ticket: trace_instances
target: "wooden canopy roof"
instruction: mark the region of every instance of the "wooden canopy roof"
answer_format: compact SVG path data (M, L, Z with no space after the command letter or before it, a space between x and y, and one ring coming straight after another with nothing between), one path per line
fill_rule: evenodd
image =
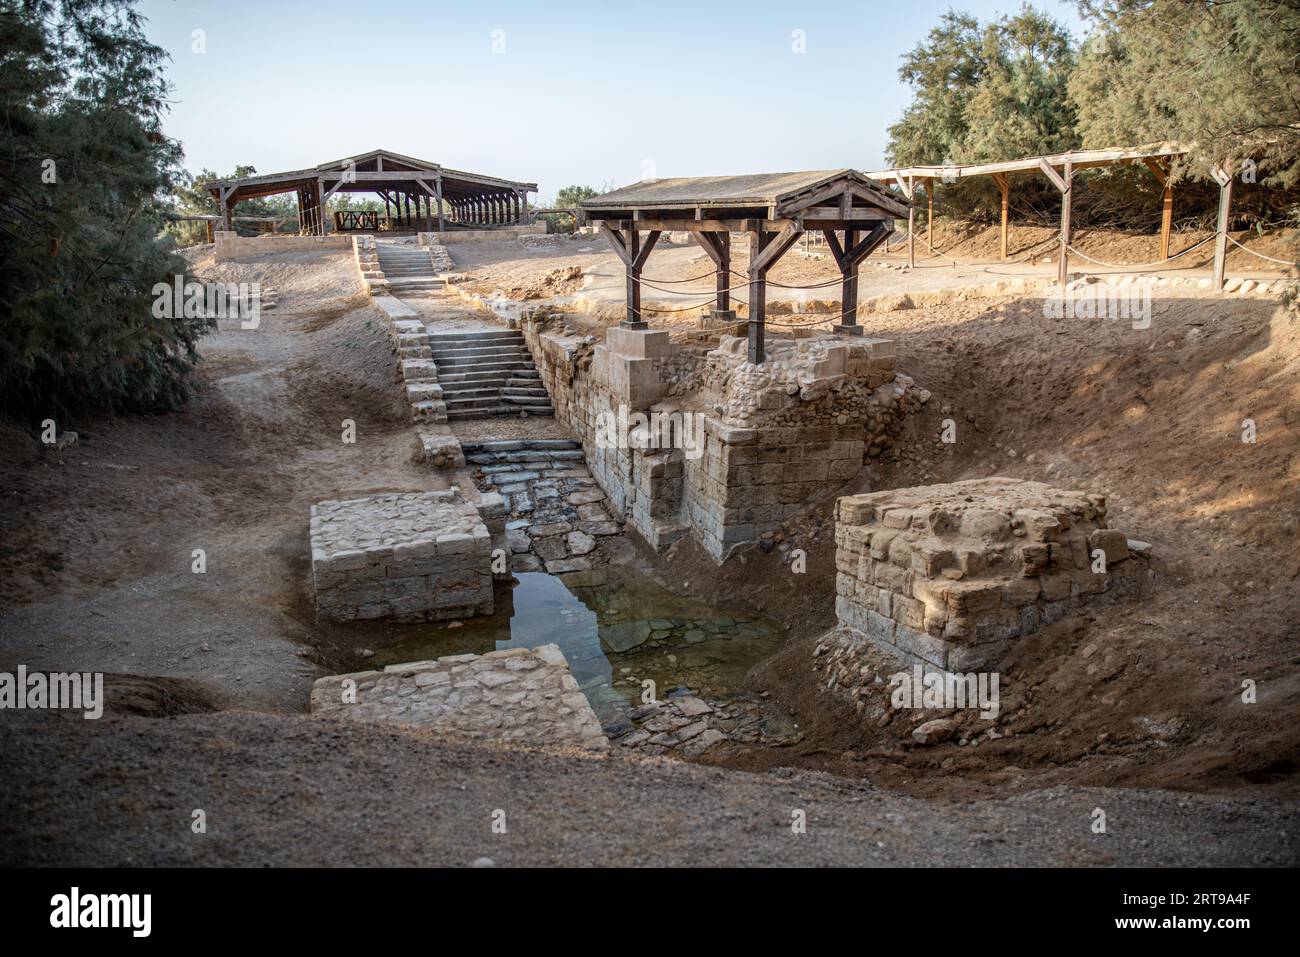
M436 163L377 148L368 152L293 171L211 181L202 185L218 200L224 199L228 204L293 191L321 181L330 193L412 189L418 181L441 182L441 193L449 200L480 197L488 194L536 192L538 184L511 180L446 168Z
M826 171L787 172L730 176L669 178L644 181L586 200L580 205L590 220L659 222L672 229L717 229L725 223L736 229L754 228L740 224L746 221L763 221L770 229L797 220L819 228L842 228L845 223L863 225L907 216L907 203L858 171L843 169Z
M965 177L1041 171L1045 166L1052 168L1063 167L1068 161L1074 170L1100 167L1185 154L1189 148L1177 143L1159 143L1140 147L1075 150L1064 153L1026 157L1010 160L976 164L950 164L938 166L913 166L871 171L865 175L877 180L894 181L911 178L951 180Z

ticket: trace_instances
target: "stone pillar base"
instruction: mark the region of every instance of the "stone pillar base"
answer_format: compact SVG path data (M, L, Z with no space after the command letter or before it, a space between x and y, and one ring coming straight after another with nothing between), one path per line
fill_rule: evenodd
M856 325L849 325L841 323L832 326L833 333L839 335L856 336L860 336L864 335L864 330L862 326Z

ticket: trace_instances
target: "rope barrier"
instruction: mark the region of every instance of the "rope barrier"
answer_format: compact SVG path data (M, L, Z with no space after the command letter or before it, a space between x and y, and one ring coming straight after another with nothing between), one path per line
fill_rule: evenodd
M1273 258L1249 249L1232 237L1227 235L1227 240L1237 246L1244 251L1263 260L1294 268L1300 263L1285 261Z
M1124 264L1110 263L1095 259L1083 253L1074 247L1067 244L1067 250L1092 263L1110 268L1132 270L1149 268L1162 265L1173 261L1189 253L1216 238L1211 236L1174 255L1162 260L1153 261L1148 263L1128 265Z

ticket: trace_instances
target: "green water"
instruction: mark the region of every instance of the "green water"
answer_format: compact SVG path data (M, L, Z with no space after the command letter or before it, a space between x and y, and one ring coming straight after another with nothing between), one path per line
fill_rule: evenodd
M494 616L467 619L455 629L444 623L406 627L406 635L376 654L372 664L380 665L552 643L562 648L574 675L602 722L614 721L641 703L644 679L655 681L655 696L661 699L679 687L712 697L725 699L741 692L745 673L756 663L773 654L785 638L783 626L772 620L679 597L628 568L611 567L559 576L540 573L521 573L514 586L498 586Z

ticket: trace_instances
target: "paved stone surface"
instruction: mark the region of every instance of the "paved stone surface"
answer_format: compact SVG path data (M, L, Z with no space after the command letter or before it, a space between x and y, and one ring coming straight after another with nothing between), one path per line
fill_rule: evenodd
M319 678L313 686L310 706L312 714L345 720L394 724L425 729L461 739L487 739L531 745L569 746L600 752L609 746L596 715L574 679L561 650L550 643L533 649L515 648L478 655L456 655L429 661L391 665L383 670Z
M342 620L395 617L401 620L436 620L492 613L493 607L490 534L477 509L453 489L421 493L398 493L341 501L324 501L312 507L310 528L313 578L318 613L327 619Z
M545 570L553 574L589 570L593 565L588 556L596 551L599 538L620 534L623 529L585 464L581 444L571 440L549 439L511 439L464 445L466 463L476 469L478 487L500 493L507 511L506 538L515 571Z

